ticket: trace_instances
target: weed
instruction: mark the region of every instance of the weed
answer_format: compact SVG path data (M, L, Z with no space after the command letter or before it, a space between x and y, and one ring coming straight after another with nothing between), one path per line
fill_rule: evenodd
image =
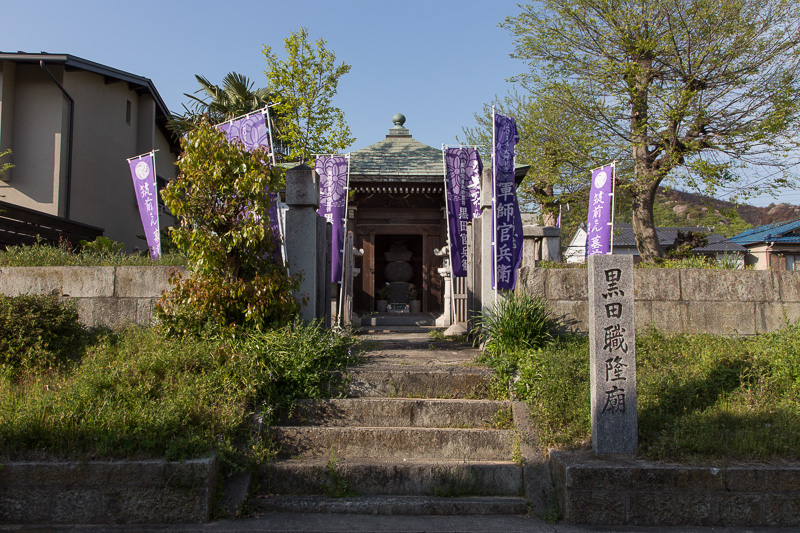
M489 427L493 429L512 429L514 426L513 410L509 407L498 410L493 417L492 421Z
M358 494L350 488L339 472L337 468L338 461L335 457L333 447L331 447L329 459L326 468L326 482L322 488L324 494L329 497L342 497L355 496Z

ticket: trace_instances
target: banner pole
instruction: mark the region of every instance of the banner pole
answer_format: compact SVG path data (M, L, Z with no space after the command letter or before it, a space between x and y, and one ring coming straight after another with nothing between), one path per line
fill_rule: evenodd
M450 222L450 217L451 215L449 205L448 190L447 179L448 181L446 158L446 145L442 143L442 148L444 175L444 190L446 207L447 221L448 248L451 286L450 295L451 304L449 317L451 325L455 323L454 294L455 282L453 264L453 241L451 237Z
M496 209L496 168L497 164L496 149L496 108L494 104L492 106L492 148L491 152L492 164L492 177L491 181L492 191L492 215L491 219L492 227L492 263L495 299L496 302L499 297L499 289L497 266L497 232Z
M345 192L345 205L343 221L342 223L343 227L342 254L340 281L339 301L338 304L338 317L337 321L343 326L343 299L345 268L344 269L347 250L347 233L348 235L347 227L349 200L350 166L350 152L345 155L347 163L347 174Z
M612 161L612 184L611 215L609 225L611 226L610 230L609 243L609 255L613 255L613 245L614 239L613 230L614 226L615 204L615 200L616 196L615 191L616 167L617 160Z

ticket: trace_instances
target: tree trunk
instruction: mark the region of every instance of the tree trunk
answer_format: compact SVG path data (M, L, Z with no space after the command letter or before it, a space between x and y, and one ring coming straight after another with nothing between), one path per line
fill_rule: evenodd
M660 258L665 256L665 252L658 240L654 223L653 208L657 185L640 192L634 195L632 203L632 214L633 228L637 247L642 261L650 261L656 258Z

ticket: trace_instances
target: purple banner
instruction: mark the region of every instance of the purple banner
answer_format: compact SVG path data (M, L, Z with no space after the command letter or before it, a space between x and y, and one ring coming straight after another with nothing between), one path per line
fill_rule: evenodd
M248 151L260 146L266 146L271 150L271 146L269 133L263 113L258 112L244 117L217 125L217 129L225 133L226 138L230 141L234 139L238 139Z
M238 119L219 124L215 127L224 133L227 141L239 140L247 151L264 145L271 153L272 147L264 113L257 112ZM280 263L282 258L280 241L282 237L279 222L277 208L278 196L274 193L268 192L270 203L268 214L270 227L276 240L272 256L276 262Z
M161 257L160 230L158 212L158 202L154 159L153 152L128 161L144 231L151 259L157 259Z
M448 206L448 221L449 227L451 263L454 277L465 277L467 273L467 258L466 247L468 222L480 215L480 179L483 168L478 152L473 148L447 148L445 153L446 173L445 181Z
M344 223L347 192L347 158L343 156L326 156L316 158L315 170L320 177L320 206L317 213L333 225L332 238L332 260L331 283L340 283L342 274L342 255L344 232Z
M522 221L516 194L514 154L515 146L519 139L516 126L515 119L495 114L494 126L495 130L494 162L494 207L493 220L496 256L495 264L497 270L492 269L492 286L498 290L513 290L516 284L518 268L522 257L523 241Z
M613 167L609 165L592 171L587 222L587 231L585 250L586 256L597 254L606 254L610 253L611 233L611 211Z

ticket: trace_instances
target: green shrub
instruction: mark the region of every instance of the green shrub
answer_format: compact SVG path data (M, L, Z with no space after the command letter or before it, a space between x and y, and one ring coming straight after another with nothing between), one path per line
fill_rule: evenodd
M17 375L22 371L33 371L57 368L62 366L78 353L84 342L85 332L79 321L75 303L71 301L62 300L55 296L25 295L12 297L0 295L0 366L6 372Z
M97 254L90 252L74 252L70 244L63 240L56 247L41 241L30 245L9 246L5 251L0 251L0 266L17 267L62 266L151 266L155 265L170 266L177 266L186 265L186 259L181 253L163 254L161 259L154 261L147 256L136 254Z
M263 330L290 323L300 308L291 295L299 286L300 275L289 276L280 259L274 259L279 236L274 235L265 216L269 211L271 201L268 191L275 191L283 176L282 168L270 168L269 158L263 146L248 152L240 142L228 142L223 133L207 123L202 123L189 132L183 144L184 151L179 160L180 175L169 183L162 193L166 207L180 219L180 226L171 232L172 241L187 258L191 274L189 278L172 277L174 288L158 305L156 312L169 333L181 335L196 333L213 324L225 329L240 327Z
M155 329L133 328L101 335L73 371L56 375L44 374L17 385L0 377L0 458L22 459L44 455L59 458L157 458L182 459L216 452L224 463L233 466L262 461L271 453L268 438L254 431L247 421L256 414L268 424L279 407L289 405L299 397L318 397L327 394L332 370L343 370L355 360L351 354L354 338L337 336L329 330L294 323L278 330L232 338L165 338Z
M800 324L794 324L774 333L745 338L735 338L703 334L666 335L653 328L638 332L636 340L639 442L638 455L651 459L692 462L713 459L747 460L800 459ZM543 448L587 446L590 439L589 338L568 336L558 338L547 348L517 352L511 357L487 358L500 378L509 384L515 396L528 402L535 431Z
M80 242L82 252L102 258L111 257L123 254L125 250L125 245L123 243L115 241L99 235L95 240L90 242L82 239Z
M554 330L558 327L558 321L552 317L543 298L531 296L530 294L510 292L501 296L493 303L488 312L478 317L474 331L477 335L477 341L483 343L485 354L491 356L508 355L521 350L531 350L546 346L552 342Z

